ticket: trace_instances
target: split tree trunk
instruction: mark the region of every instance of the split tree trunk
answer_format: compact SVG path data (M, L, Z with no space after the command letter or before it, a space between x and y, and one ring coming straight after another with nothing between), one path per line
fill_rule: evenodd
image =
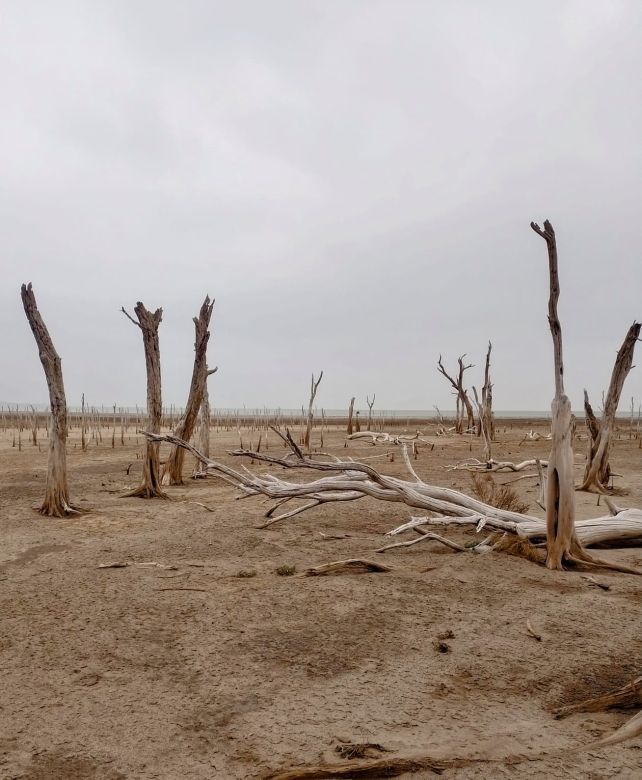
M313 405L317 390L323 376L323 371L321 371L318 380L315 381L314 374L312 374L310 396L308 410L306 429L304 440L304 445L310 452L311 444L311 434L313 418Z
M162 307L152 313L139 300L134 310L137 320L133 319L123 307L122 311L142 332L146 364L147 384L147 429L159 434L161 429L162 409L161 386L161 371L158 328L162 319ZM147 439L143 471L143 481L139 487L126 494L126 497L157 498L168 498L161 488L159 476L160 468L160 460L159 443Z
M195 329L195 354L192 378L185 411L174 431L174 435L183 440L189 440L193 434L207 381L207 347L210 336L209 325L214 303L206 296L198 316L193 318ZM182 448L174 446L164 468L162 478L162 484L178 485L183 484L182 474L185 452Z
M353 415L354 409L355 397L352 397L350 403L348 412L347 435L352 435L353 431Z
M605 402L601 422L597 420L593 412L586 389L584 393L584 401L587 424L590 433L588 459L583 482L579 489L588 491L605 492L611 472L609 461L611 438L614 427L616 415L624 383L632 367L635 345L639 338L642 324L634 322L629 329L616 358Z
M62 517L78 511L70 504L66 465L66 443L68 430L66 401L61 363L61 359L54 347L51 337L38 309L31 283L21 286L21 296L24 309L39 350L39 355L45 374L49 392L52 422L49 438L49 449L48 464L44 502L38 511L44 516Z
M548 317L554 349L555 395L552 404L552 447L548 462L546 504L547 538L547 553L546 566L550 569L563 569L564 558L574 559L583 552L575 532L575 517L571 403L564 391L563 374L562 333L557 308L560 290L555 232L550 222L546 219L543 230L535 223L531 223L532 229L546 240L548 252L550 292Z
M492 384L490 380L490 358L493 344L489 341L485 365L484 384L482 388L480 423L478 431L478 435L482 436L482 417L483 419L483 427L486 435L491 442L495 439L494 418L492 410Z

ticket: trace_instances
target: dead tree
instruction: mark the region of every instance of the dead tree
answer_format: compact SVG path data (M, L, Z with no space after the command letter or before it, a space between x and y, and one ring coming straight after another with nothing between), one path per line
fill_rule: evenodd
M573 420L570 401L564 390L563 374L562 333L557 308L560 292L556 239L554 229L547 219L542 230L536 223L531 223L531 228L546 241L548 251L550 292L548 310L548 317L554 349L555 396L552 403L552 447L548 462L546 502L547 536L547 553L546 566L551 569L564 569L564 562L581 563L592 565L604 565L604 562L590 556L584 549L576 534L572 439Z
M311 435L313 419L313 405L317 390L323 376L323 369L315 383L314 373L312 374L310 395L308 410L306 430L303 445L310 451L311 445Z
M122 306L121 310L142 332L146 364L147 384L147 429L160 434L162 413L161 382L161 369L158 331L162 316L162 307L153 312L147 310L143 303L139 301L134 309L136 321ZM141 486L124 495L126 497L157 498L168 498L161 488L159 475L160 465L159 443L148 439L143 466L143 480Z
M584 480L579 489L603 493L606 489L611 472L609 461L611 438L615 423L615 419L624 383L632 367L635 345L639 338L642 324L634 322L629 329L616 358L600 422L596 418L589 400L587 391L584 389L584 401L586 421L589 432L589 448Z
M203 397L201 402L200 417L199 446L201 452L209 458L210 454L210 428L211 414L208 387L206 381L203 393ZM207 378L217 372L218 367L207 371L206 376Z
M188 398L184 413L173 432L178 438L189 440L193 434L203 398L207 380L207 348L210 336L209 325L215 301L211 301L207 295L197 317L193 318L195 329L195 353L193 371ZM185 453L181 447L173 447L162 472L162 485L183 485L182 473Z
M369 411L368 412L368 419L367 430L370 431L372 430L372 411L376 398L376 394L373 394L373 398L371 402L368 395L367 398L367 403Z
M490 380L490 358L493 344L489 341L485 364L484 383L482 387L480 410L479 414L480 418L480 424L478 428L478 435L482 436L482 422L485 433L489 441L493 441L495 437L494 418L492 410L492 384Z
M458 373L456 379L447 373L443 365L441 355L439 356L438 365L439 372L449 381L455 392L456 396L457 413L456 418L456 433L460 434L464 432L463 414L465 410L467 419L466 430L471 430L475 428L474 412L472 404L463 383L465 371L472 367L474 364L464 364L463 360L465 354L458 357Z
M24 310L38 347L40 358L45 374L49 392L52 422L49 438L49 448L48 465L44 500L38 512L47 516L62 517L79 511L70 502L67 478L66 459L66 443L68 430L66 401L61 363L61 359L56 351L47 328L39 312L31 283L21 285L21 296Z
M352 435L353 431L353 415L354 409L355 397L352 397L350 403L348 413L347 434L348 436Z

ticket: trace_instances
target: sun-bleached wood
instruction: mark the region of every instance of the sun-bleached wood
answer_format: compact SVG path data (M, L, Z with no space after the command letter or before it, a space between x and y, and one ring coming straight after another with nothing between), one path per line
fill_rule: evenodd
M584 479L579 489L584 491L605 492L611 472L609 458L612 434L614 429L616 415L624 383L632 367L635 345L639 338L642 324L634 322L630 327L617 354L600 422L596 418L589 400L587 391L584 389L584 401L586 421L589 432L589 446Z
M193 318L195 329L195 352L192 377L185 410L178 424L174 430L174 434L179 438L189 440L193 434L201 405L207 381L207 348L210 336L209 326L214 304L207 294L198 315ZM183 484L182 474L185 452L181 447L173 447L162 472L162 477L161 481L163 485L178 485Z
M313 417L313 405L319 385L323 377L323 369L319 375L317 381L312 373L310 396L307 417L306 429L304 439L304 445L310 452L311 446L311 436Z
M122 306L121 310L129 320L141 330L144 348L147 380L147 429L154 434L160 433L162 416L161 371L159 340L159 326L162 320L162 307L151 313L140 300L134 308L135 320ZM143 480L140 486L126 494L125 497L156 498L167 498L160 485L160 460L159 443L148 438L143 465Z
M218 366L210 370L207 368L205 386L203 391L203 395L200 412L199 447L200 451L209 458L210 454L210 428L211 414L209 394L207 382L207 378L217 372Z
M270 474L255 474L247 470L238 470L207 458L190 444L177 439L170 434L158 435L143 432L152 440L169 442L183 447L204 463L206 473L217 475L239 488L244 496L264 495L275 500L277 504L265 514L271 518L263 527L302 513L323 503L360 500L367 497L397 503L435 513L439 516L411 521L414 525L486 524L494 530L504 531L525 539L541 540L546 538L547 523L540 518L494 507L456 490L427 484L420 480L410 463L406 444L402 444L404 459L412 477L412 482L384 475L367 463L335 458L330 462L315 460L303 453L289 434L273 429L292 449L291 457L279 457L248 450L235 450L231 454L289 469L303 469L330 473L310 482L292 482ZM623 540L642 539L642 511L638 509L625 509L612 516L580 521L577 525L581 540L586 544L617 543ZM595 560L584 552L584 558L572 560L628 572L641 573L626 567ZM273 517L275 507L295 499L307 500L303 506ZM405 524L393 532L398 533L413 526Z
M78 512L72 505L69 498L66 463L66 443L68 430L66 401L62 370L61 359L56 351L48 330L38 309L31 283L21 285L21 297L25 313L37 344L48 387L52 420L49 436L49 452L44 501L38 511L45 516L61 517Z

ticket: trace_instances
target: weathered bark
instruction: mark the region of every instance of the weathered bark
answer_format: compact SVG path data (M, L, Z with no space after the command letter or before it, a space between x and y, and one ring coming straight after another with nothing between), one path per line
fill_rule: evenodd
M66 464L66 443L68 430L66 401L61 363L61 359L56 351L47 328L39 312L31 283L21 285L21 296L24 309L39 350L40 359L45 373L49 394L52 419L49 437L49 448L48 465L44 501L38 512L46 516L61 517L79 511L70 504Z
M551 569L563 569L564 559L575 560L586 557L575 533L575 512L572 437L572 417L570 400L564 391L563 374L562 333L557 308L560 292L557 251L555 233L551 223L546 219L543 230L535 223L531 222L531 228L547 242L550 291L548 309L548 318L554 350L555 396L552 403L552 447L548 462L546 500L547 540L547 553L546 566Z
M450 383L457 395L457 408L456 433L460 434L467 430L473 430L475 427L474 410L466 389L464 387L463 381L465 371L473 366L473 364L465 365L463 361L465 354L458 357L458 374L456 379L447 373L443 365L441 355L439 356L438 365L438 370ZM467 417L466 429L464 429L463 416L464 409Z
M306 430L304 438L304 445L310 452L311 444L311 434L313 418L313 405L317 390L323 376L323 371L321 371L319 376L315 383L314 373L312 374L310 395L307 418Z
M483 427L490 442L495 439L495 435L494 418L492 410L492 384L490 380L490 358L493 344L489 341L485 364L484 384L482 387L481 401L480 422L478 429L478 435L482 436L482 417L483 419Z
M605 402L601 421L597 421L589 401L587 391L584 391L584 401L587 425L590 434L587 464L583 482L579 489L588 491L605 492L611 472L609 461L611 438L615 423L615 419L624 383L632 367L635 345L639 338L642 324L634 322L629 329L616 358Z
M348 436L352 435L353 431L353 415L354 409L355 397L352 397L350 403L348 413L347 434Z
M213 369L207 370L205 388L204 386L203 397L201 402L200 417L199 446L200 451L209 458L210 454L210 429L211 415L209 395L207 383L207 378L218 371L218 366Z
M182 439L189 440L193 434L207 381L207 347L210 336L209 325L214 303L206 296L198 316L193 318L195 329L195 353L193 371L188 398L184 413L174 431L174 435ZM181 447L173 447L163 470L162 479L162 484L178 485L183 484L182 474L185 452Z
M159 435L161 428L162 409L161 386L161 371L158 328L162 319L162 308L158 309L154 312L147 310L143 303L138 301L134 310L137 320L133 319L123 307L122 311L142 332L145 356L147 380L147 429ZM159 476L160 462L159 443L148 439L143 467L143 480L139 487L126 494L126 497L157 498L168 498L161 488Z

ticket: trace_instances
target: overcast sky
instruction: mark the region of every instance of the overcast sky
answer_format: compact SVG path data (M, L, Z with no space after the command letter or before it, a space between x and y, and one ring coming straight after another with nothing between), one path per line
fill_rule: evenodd
M586 386L596 402L609 380L615 355L632 320L642 318L642 4L637 0L521 2L514 0L262 0L250 1L166 0L0 0L0 216L2 231L0 402L46 402L46 383L19 297L20 283L30 281L63 363L68 403L77 406L84 391L90 404L144 404L145 378L141 334L118 310L139 300L164 312L160 331L164 404L185 403L193 354L193 317L207 292L216 299L208 362L220 370L209 382L215 407L298 406L307 400L311 372L325 369L317 404L333 409L376 392L376 409L454 408L453 397L435 365L440 352L448 368L464 351L477 366L468 373L470 384L480 384L487 341L492 341L495 408L548 409L553 393L552 347L547 322L548 273L545 242L531 231L528 222L552 219L558 237L567 392L578 409ZM642 401L642 368L635 368L625 385L623 406Z

